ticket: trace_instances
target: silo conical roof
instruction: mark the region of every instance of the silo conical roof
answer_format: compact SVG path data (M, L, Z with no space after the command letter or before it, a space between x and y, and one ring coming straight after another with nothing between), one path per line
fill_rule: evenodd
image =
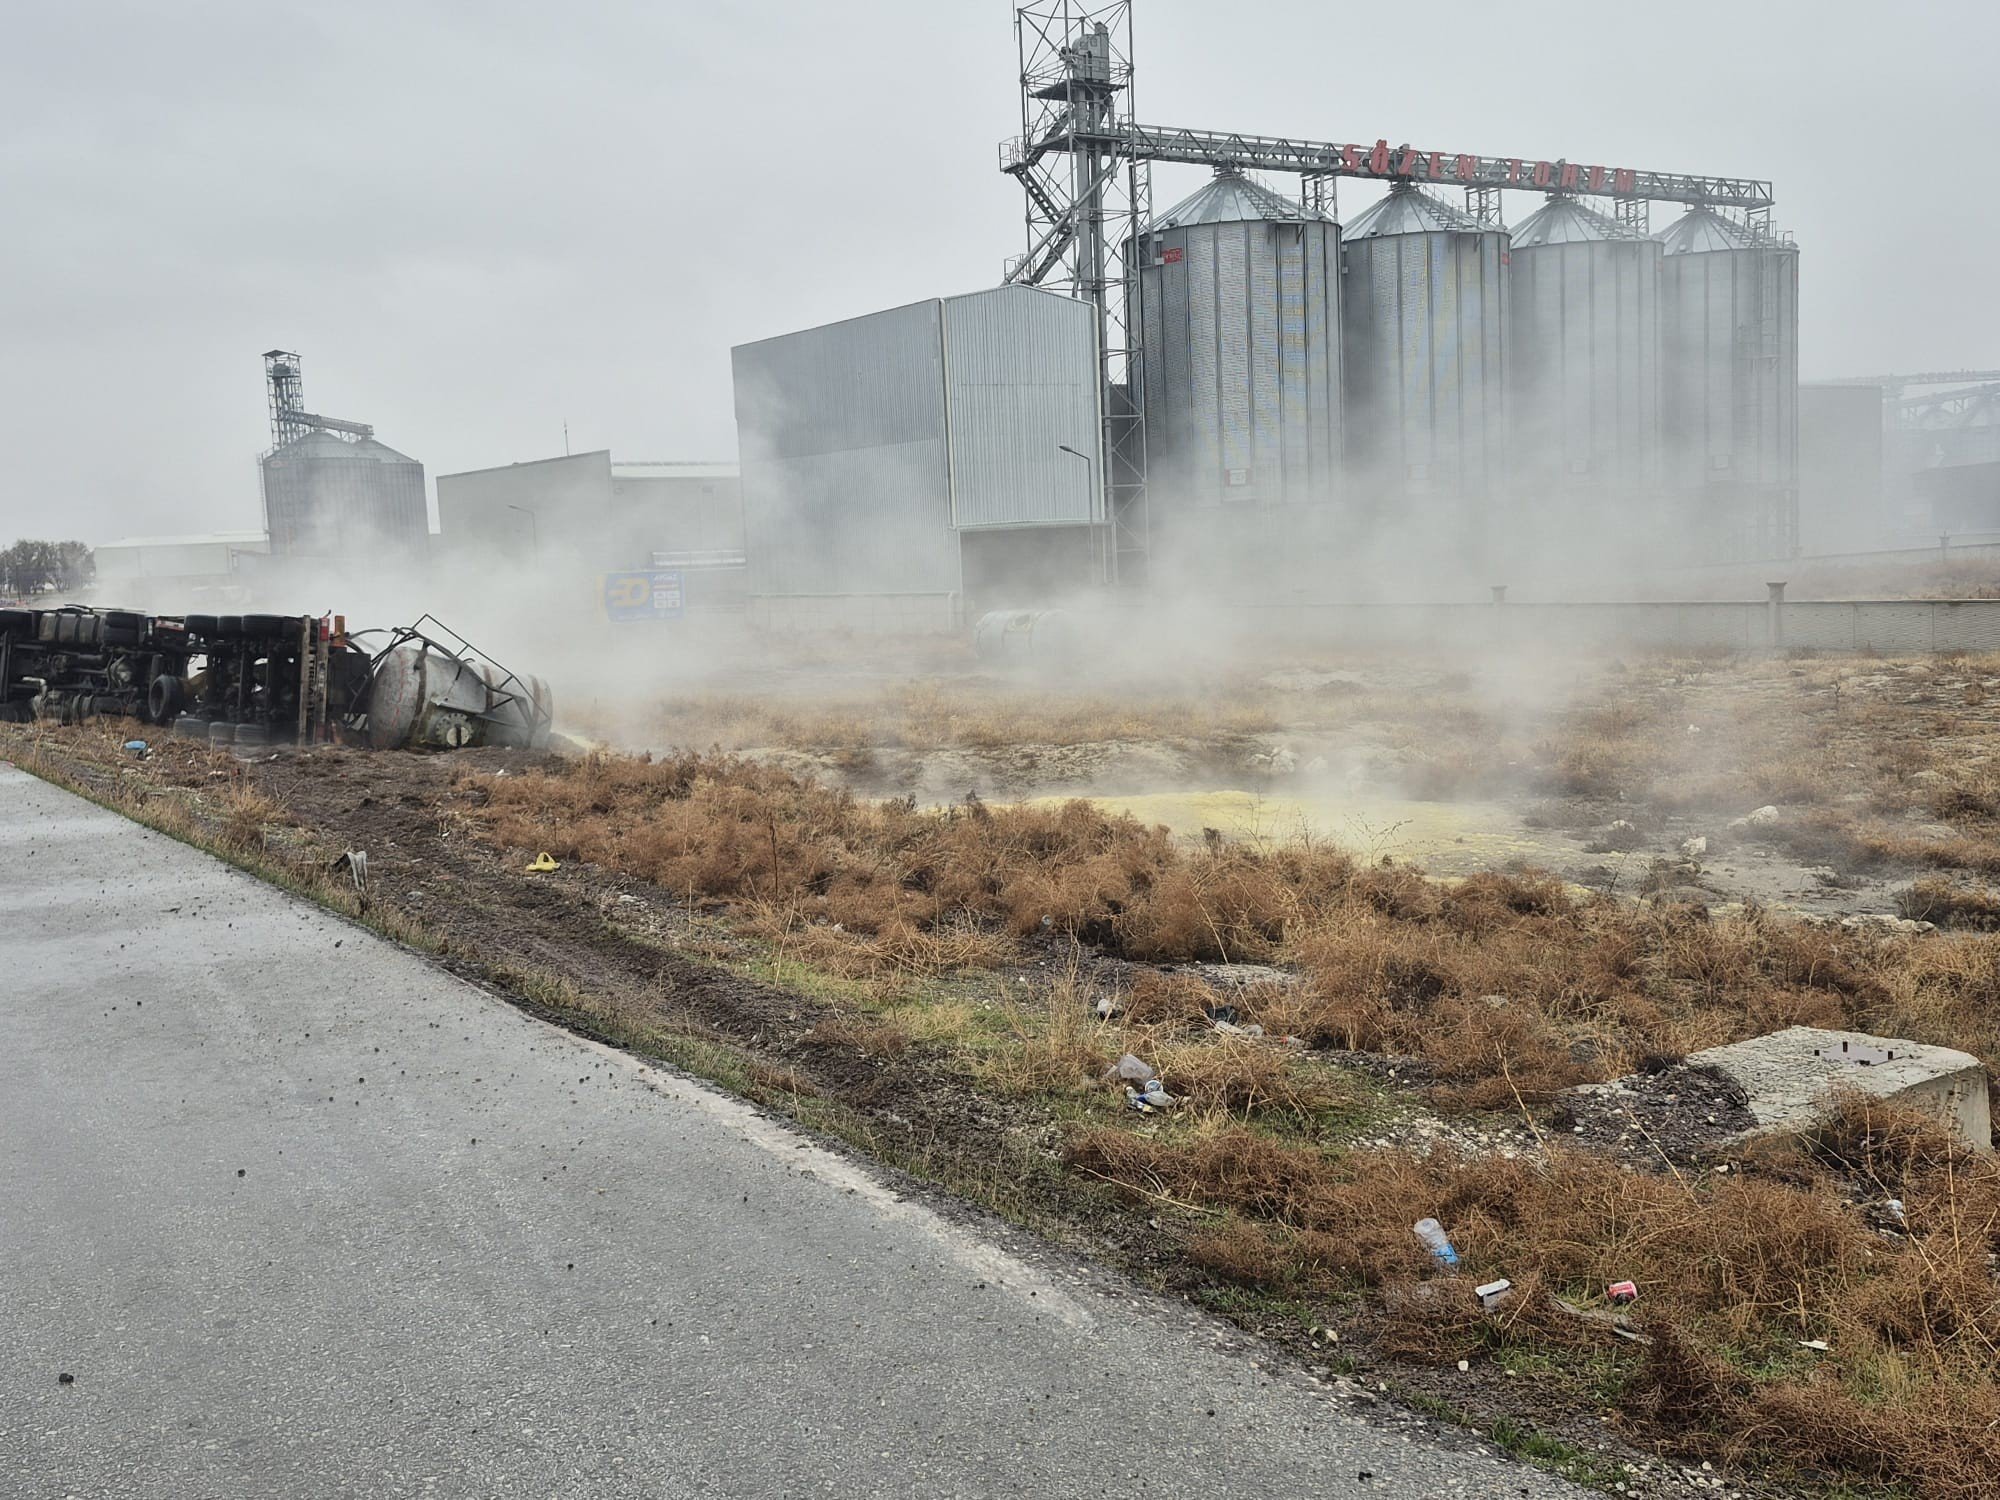
M1549 245L1647 239L1639 230L1586 207L1567 196L1552 196L1543 207L1511 230L1512 247L1518 249Z
M1694 206L1680 219L1656 236L1663 245L1665 254L1672 255L1755 248L1757 243L1748 229L1705 206Z
M351 445L326 430L313 429L275 450L268 457L279 462L305 461L315 459L352 457Z
M1291 222L1325 217L1265 187L1237 171L1224 169L1208 184L1155 219L1150 227L1154 231L1204 224L1253 221Z
M1361 214L1342 230L1345 240L1404 234L1443 232L1481 233L1498 231L1442 200L1413 187L1399 183L1392 186L1389 194Z
M361 439L350 446L357 456L366 456L383 463L413 463L417 461L371 437Z

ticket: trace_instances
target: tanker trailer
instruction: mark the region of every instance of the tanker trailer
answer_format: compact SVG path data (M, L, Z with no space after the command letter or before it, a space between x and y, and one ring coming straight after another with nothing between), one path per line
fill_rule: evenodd
M0 609L0 718L73 723L93 717L129 717L171 727L176 736L235 746L342 741L381 748L546 747L552 734L552 698L544 680L513 673L482 654L429 615L396 630L347 633L341 616L232 615L145 616L135 612L69 606L44 610ZM372 651L361 643L379 636L384 642Z
M477 746L542 749L549 744L553 721L552 696L543 679L514 673L478 653L428 615L416 625L389 632L389 642L370 655L367 685L347 721L372 747L454 749ZM452 641L449 645L421 632L425 624Z

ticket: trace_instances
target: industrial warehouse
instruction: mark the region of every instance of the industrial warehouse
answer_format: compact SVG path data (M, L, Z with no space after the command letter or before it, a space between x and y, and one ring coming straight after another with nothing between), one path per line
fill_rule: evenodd
M387 6L356 20L294 2L103 19L86 4L27 17L0 69L18 233L0 238L14 535L0 569L0 1475L56 1495L1090 1496L1121 1490L1233 1500L1984 1500L2000 1476L2000 367L2000 306L1981 278L2000 203L1958 190L1964 152L1915 149L1904 122L1984 140L2000 9L1952 0L1882 19L1863 6L1334 10L1289 0L991 0L977 7Z
M1790 559L1798 539L1798 250L1772 223L1773 186L1763 181L1140 124L1130 113L1131 9L1055 6L1019 12L1022 135L1003 146L1003 168L1025 192L1029 241L1008 286L1060 291L1067 303L997 292L945 299L739 347L733 361L752 598L768 616L956 621L963 608L1069 597L1081 583L1181 589L1197 574L1240 592L1355 598L1388 549L1420 560L1436 597L1526 575L1559 538L1564 558L1689 564ZM1206 166L1214 181L1163 212L1151 210L1153 163ZM1342 225L1336 188L1345 179L1387 183L1387 194ZM1509 192L1539 205L1510 230L1502 218ZM1258 181L1259 172L1296 181L1289 196ZM1654 204L1680 215L1651 233ZM1096 422L1078 422L1078 399L1097 405Z
M743 342L730 351L738 457L631 461L599 449L438 475L435 532L426 519L423 465L376 440L372 426L306 410L297 353L265 354L272 446L261 462L264 526L258 533L109 543L102 575L228 599L313 576L313 563L367 556L397 573L510 559L580 595L659 581L672 613L741 614L760 629L960 632L993 610L1197 597L1214 605L1453 603L1509 587L1515 599L1668 599L1804 558L1987 545L2000 531L2000 372L1979 370L1799 383L1799 248L1775 222L1773 182L1606 164L1147 124L1132 112L1132 7L1025 6L1017 14L1020 128L999 153L1025 204L1026 242L1003 281ZM1207 183L1163 209L1153 199L1153 168L1206 171ZM1376 196L1343 217L1342 183Z

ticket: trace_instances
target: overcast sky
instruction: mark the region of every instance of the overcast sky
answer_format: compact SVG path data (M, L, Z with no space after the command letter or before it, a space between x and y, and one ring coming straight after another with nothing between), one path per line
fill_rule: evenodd
M1018 190L996 170L995 143L1019 130L1011 12L1004 0L682 3L198 0L40 5L15 0L0 53L0 401L9 463L0 479L0 543L17 534L118 535L260 526L254 457L268 439L259 352L277 345L302 352L309 408L365 421L434 474L548 455L570 443L631 458L734 457L728 347L817 322L992 283L1023 238ZM1801 241L1803 376L2000 364L2000 196L1986 180L2000 148L2000 6L1988 0L1896 4L1699 0L1644 6L1435 1L1418 8L1304 0L1138 0L1138 112L1150 121L1774 179L1778 221ZM1154 195L1163 208L1201 180L1163 168ZM1508 218L1524 217L1536 200L1510 194ZM1344 215L1371 195L1344 183Z

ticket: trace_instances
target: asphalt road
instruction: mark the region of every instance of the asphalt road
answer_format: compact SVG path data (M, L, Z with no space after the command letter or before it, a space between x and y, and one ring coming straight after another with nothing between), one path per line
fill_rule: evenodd
M1549 1497L1584 1493L1463 1440L1366 1418L1353 1399L1258 1366L1224 1327L994 1229L952 1221L733 1099L560 1033L321 910L0 763L0 1493L9 1496L966 1496Z

